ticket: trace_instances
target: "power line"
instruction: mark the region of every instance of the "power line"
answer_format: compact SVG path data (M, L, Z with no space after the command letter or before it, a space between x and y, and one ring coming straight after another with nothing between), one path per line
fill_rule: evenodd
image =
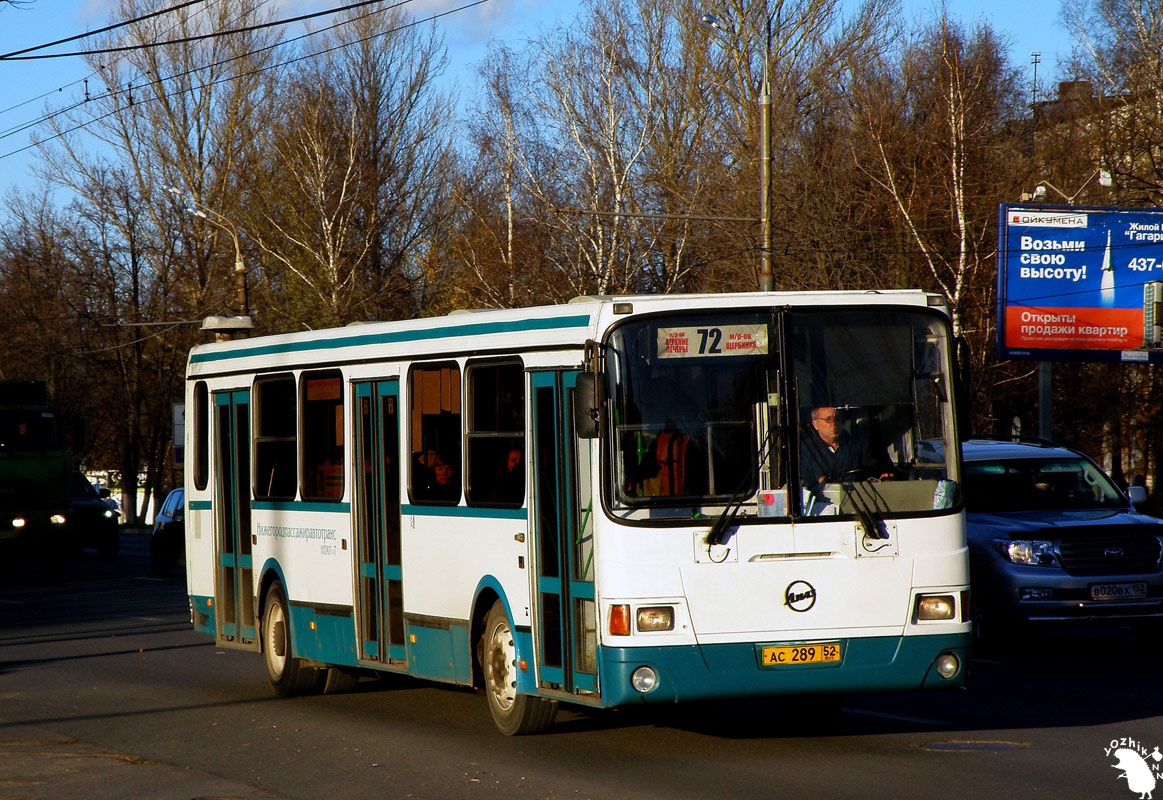
M360 39L315 52L296 57L242 74L227 76L198 87L204 89L229 81L239 80L342 49L383 36L389 35L397 32L484 4L490 0L475 0L464 5L401 25L388 31L382 31ZM56 133L46 139L35 141L28 145L0 155L0 160L16 155L39 146L45 142L63 137L121 112L123 108L113 110L67 129ZM264 50L272 49L280 45L273 45L256 51L201 67L172 76L156 79L158 84L202 70L213 68ZM179 95L188 90L182 89L160 97L149 97L139 102L151 102ZM413 0L402 0L398 3L381 10L388 10L408 3ZM106 93L110 97L125 93L127 89ZM361 6L370 4L365 2L355 6ZM315 34L305 34L302 38ZM377 3L383 0L372 0Z
M0 60L30 60L95 55L148 49L246 33L308 20L383 2L383 0L361 0L338 8L316 12L282 20L277 20L225 31L217 31L205 34L160 42L147 42L139 44L53 54L27 56L15 54L28 52L50 46L54 43L39 46L8 54L0 55ZM190 0L186 5L203 0ZM412 0L403 0L399 6Z
M206 1L204 0L189 0L176 6L160 10L132 19L106 26L102 28L62 39L52 42L0 55L0 60L19 60L15 57L23 54L100 34L142 21L179 10ZM51 57L49 56L41 56L35 58Z
M36 101L64 91L64 89L81 84L85 85L85 92L84 99L42 114L40 117L21 123L0 131L0 140L37 126L79 107L92 100L88 88L88 81L107 67L103 64L99 69L91 72L84 77L76 80L27 100L19 102L0 111L0 116ZM256 9L266 4L272 0L260 0ZM176 24L169 29L172 31L177 28ZM104 93L97 98L107 96L108 93ZM206 10L203 8L194 15ZM199 3L206 0L198 0Z
M399 6L412 0L403 1L348 20L343 20L318 31L312 31L290 39L249 51L245 53L170 75L150 82L160 82L176 80L199 72L221 66L320 34ZM91 98L87 94L85 99L55 110L36 119L0 131L0 140L50 121L93 100L110 99L132 91L132 81L127 89L113 89ZM28 149L27 147L1 156L3 158ZM89 123L84 123L79 126L72 128L70 132ZM90 121L106 118L104 116ZM270 0L262 0L264 4Z

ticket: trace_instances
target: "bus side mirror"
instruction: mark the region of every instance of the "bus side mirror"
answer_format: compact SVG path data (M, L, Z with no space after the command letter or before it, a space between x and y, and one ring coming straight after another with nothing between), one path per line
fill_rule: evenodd
M578 375L573 396L573 413L575 430L578 437L584 439L591 439L600 437L601 408L604 404L604 384L598 382L593 372L583 372Z

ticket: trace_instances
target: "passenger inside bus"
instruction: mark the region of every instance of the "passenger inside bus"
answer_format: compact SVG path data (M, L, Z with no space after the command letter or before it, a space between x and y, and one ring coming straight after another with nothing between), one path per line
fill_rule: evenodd
M882 448L873 446L858 428L851 432L845 427L842 412L834 407L817 407L811 410L809 422L801 436L799 467L802 486L818 501L827 502L822 490L825 483L869 479L890 480L895 477L893 466L887 454Z
M450 460L432 450L417 456L414 468L413 490L417 500L444 502L459 500L460 488L455 466Z
M504 503L518 503L523 500L525 483L523 451L517 447L512 447L508 451L504 462L497 466L496 479L491 499Z

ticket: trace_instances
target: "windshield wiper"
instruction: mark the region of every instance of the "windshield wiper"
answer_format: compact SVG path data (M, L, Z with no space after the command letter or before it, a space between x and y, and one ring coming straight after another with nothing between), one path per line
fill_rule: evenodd
M705 542L709 547L721 544L726 535L726 531L736 517L743 502L750 495L751 475L746 475L739 488L732 495L727 505L707 534ZM756 481L766 465L770 457L774 432L770 429L758 462L755 474Z

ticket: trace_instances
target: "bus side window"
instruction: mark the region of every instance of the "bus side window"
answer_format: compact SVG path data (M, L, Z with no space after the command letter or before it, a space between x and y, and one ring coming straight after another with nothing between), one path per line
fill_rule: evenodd
M525 422L524 371L521 363L494 363L469 364L467 372L469 420L466 437L467 485L466 494L469 505L519 507L523 504L525 491Z
M412 367L409 380L410 406L410 490L413 501L418 503L457 504L461 494L461 415L460 370L456 363L442 363Z
M302 451L303 461L301 483L304 498L336 500L342 498L344 482L344 408L342 400L342 376L338 371L314 373L304 373L301 383L302 433L303 438Z
M254 496L261 499L294 499L296 492L297 435L296 430L297 403L294 377L290 375L259 379L255 381L254 479Z
M209 472L209 439L210 433L209 400L207 386L205 381L197 381L194 386L193 398L194 402L194 409L190 419L193 424L193 431L192 440L194 447L193 459L195 488L202 491L208 486ZM174 445L184 445L184 443L175 442Z

